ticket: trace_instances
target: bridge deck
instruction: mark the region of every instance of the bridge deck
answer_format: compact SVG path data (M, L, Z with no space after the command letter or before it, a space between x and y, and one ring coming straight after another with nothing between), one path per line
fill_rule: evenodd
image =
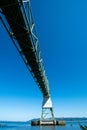
M36 79L43 94L43 96L48 96L49 98L49 92L47 87L48 87L45 83L45 81L44 83L45 78L42 74L42 71L40 67L39 68L39 64L36 56L35 51L33 47L33 45L30 37L30 33L28 29L27 28L26 23L24 19L23 14L20 7L20 2L19 4L18 0L0 0L0 7L7 20L14 35L17 40L18 43L22 51L22 52L26 58L27 61L34 75L35 79Z

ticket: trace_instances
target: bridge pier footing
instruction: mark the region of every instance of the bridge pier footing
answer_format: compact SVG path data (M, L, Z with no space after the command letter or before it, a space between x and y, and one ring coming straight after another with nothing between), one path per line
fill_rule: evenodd
M64 121L54 120L56 121L49 121L51 120L46 121L34 120L36 121L31 121L31 125L34 126L48 126L52 125L55 126L56 125L61 126L65 126L66 124L66 122Z

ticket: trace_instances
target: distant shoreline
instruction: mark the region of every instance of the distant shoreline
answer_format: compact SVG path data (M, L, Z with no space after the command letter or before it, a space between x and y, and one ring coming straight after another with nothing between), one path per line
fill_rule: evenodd
M73 120L87 120L87 117L55 117L55 119L60 120L68 120L66 121L70 120L68 121ZM27 121L16 121L4 120L0 120L0 124L1 122L5 123L4 122L10 123L8 122L14 122L19 123L26 122L24 123L29 122L33 120L37 120L41 118L34 118Z

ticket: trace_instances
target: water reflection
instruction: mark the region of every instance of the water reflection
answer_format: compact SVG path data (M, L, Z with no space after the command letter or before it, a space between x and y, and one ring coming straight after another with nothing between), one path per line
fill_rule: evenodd
M40 126L40 130L55 130L55 126Z
M55 126L33 126L32 125L31 130L56 130Z

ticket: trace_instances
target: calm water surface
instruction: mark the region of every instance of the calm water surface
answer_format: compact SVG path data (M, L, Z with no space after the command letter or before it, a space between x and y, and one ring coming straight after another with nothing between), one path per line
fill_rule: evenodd
M26 122L0 122L0 124L5 124L8 126L1 128L0 126L0 130L81 130L81 128L79 126L78 121L70 121L66 121L66 126L31 126L30 123ZM80 121L82 120L79 121L81 124L87 125L87 120L83 121L84 120Z

